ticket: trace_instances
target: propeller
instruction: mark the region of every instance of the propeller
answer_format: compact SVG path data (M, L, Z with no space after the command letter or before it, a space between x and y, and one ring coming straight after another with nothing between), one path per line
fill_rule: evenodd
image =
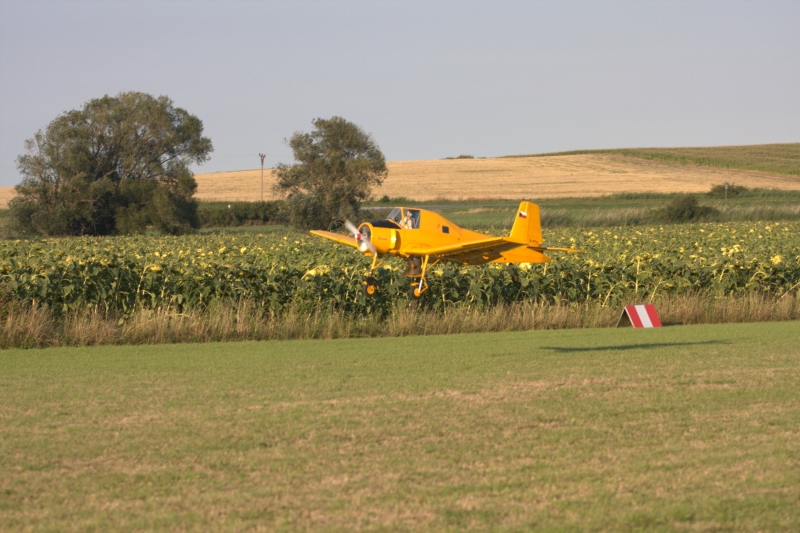
M370 238L369 234L365 235L362 235L353 223L348 220L346 220L344 224L346 229L352 233L354 237L358 242L358 249L364 253L368 251L375 255L376 249L374 245L370 242Z

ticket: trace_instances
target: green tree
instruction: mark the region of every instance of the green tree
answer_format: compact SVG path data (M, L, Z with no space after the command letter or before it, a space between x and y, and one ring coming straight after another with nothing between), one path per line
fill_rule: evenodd
M665 207L659 211L661 218L668 222L686 222L701 219L714 219L720 213L715 207L700 205L697 199L694 195L678 195Z
M155 97L140 92L128 92L91 100L81 109L69 111L59 116L25 143L26 153L18 157L17 166L24 179L16 187L17 196L9 204L11 221L19 232L46 235L101 235L117 233L139 233L149 227L170 234L184 233L199 226L196 201L192 197L197 186L189 164L205 162L213 149L210 139L202 136L202 121L177 106L166 96Z
M272 171L277 178L276 191L286 196L287 207L292 225L308 229L325 229L340 226L346 218L357 218L360 203L369 198L371 187L380 185L388 173L383 155L373 138L358 126L340 117L333 116L330 120L318 118L312 121L314 129L311 133L295 132L289 141L296 163L292 165L280 164Z

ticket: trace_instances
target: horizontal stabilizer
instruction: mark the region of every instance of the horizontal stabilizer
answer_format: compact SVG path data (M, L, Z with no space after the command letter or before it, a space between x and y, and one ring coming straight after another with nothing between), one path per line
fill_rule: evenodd
M568 248L554 247L530 246L529 248L533 250L541 252L548 251L557 251L571 253L582 253L583 250Z

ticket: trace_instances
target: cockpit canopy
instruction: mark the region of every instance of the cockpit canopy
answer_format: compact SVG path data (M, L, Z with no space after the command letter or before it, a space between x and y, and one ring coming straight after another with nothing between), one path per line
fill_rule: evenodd
M387 219L393 222L399 226L402 221L402 210L399 208L394 208L387 217Z

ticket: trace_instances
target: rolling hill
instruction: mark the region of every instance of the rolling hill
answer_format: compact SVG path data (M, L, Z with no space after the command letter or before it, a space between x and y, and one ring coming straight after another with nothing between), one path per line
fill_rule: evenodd
M420 201L441 198L454 200L476 198L532 199L566 197L592 197L624 192L707 192L712 185L728 182L755 188L800 190L800 143L787 144L698 148L663 148L584 151L491 158L398 161L387 163L389 174L383 186L374 191L374 196L405 197ZM197 174L198 190L195 196L201 200L239 201L256 201L260 199L260 169ZM270 170L265 170L264 198L275 198L272 188L274 182ZM0 208L4 207L13 195L13 187L0 188Z

